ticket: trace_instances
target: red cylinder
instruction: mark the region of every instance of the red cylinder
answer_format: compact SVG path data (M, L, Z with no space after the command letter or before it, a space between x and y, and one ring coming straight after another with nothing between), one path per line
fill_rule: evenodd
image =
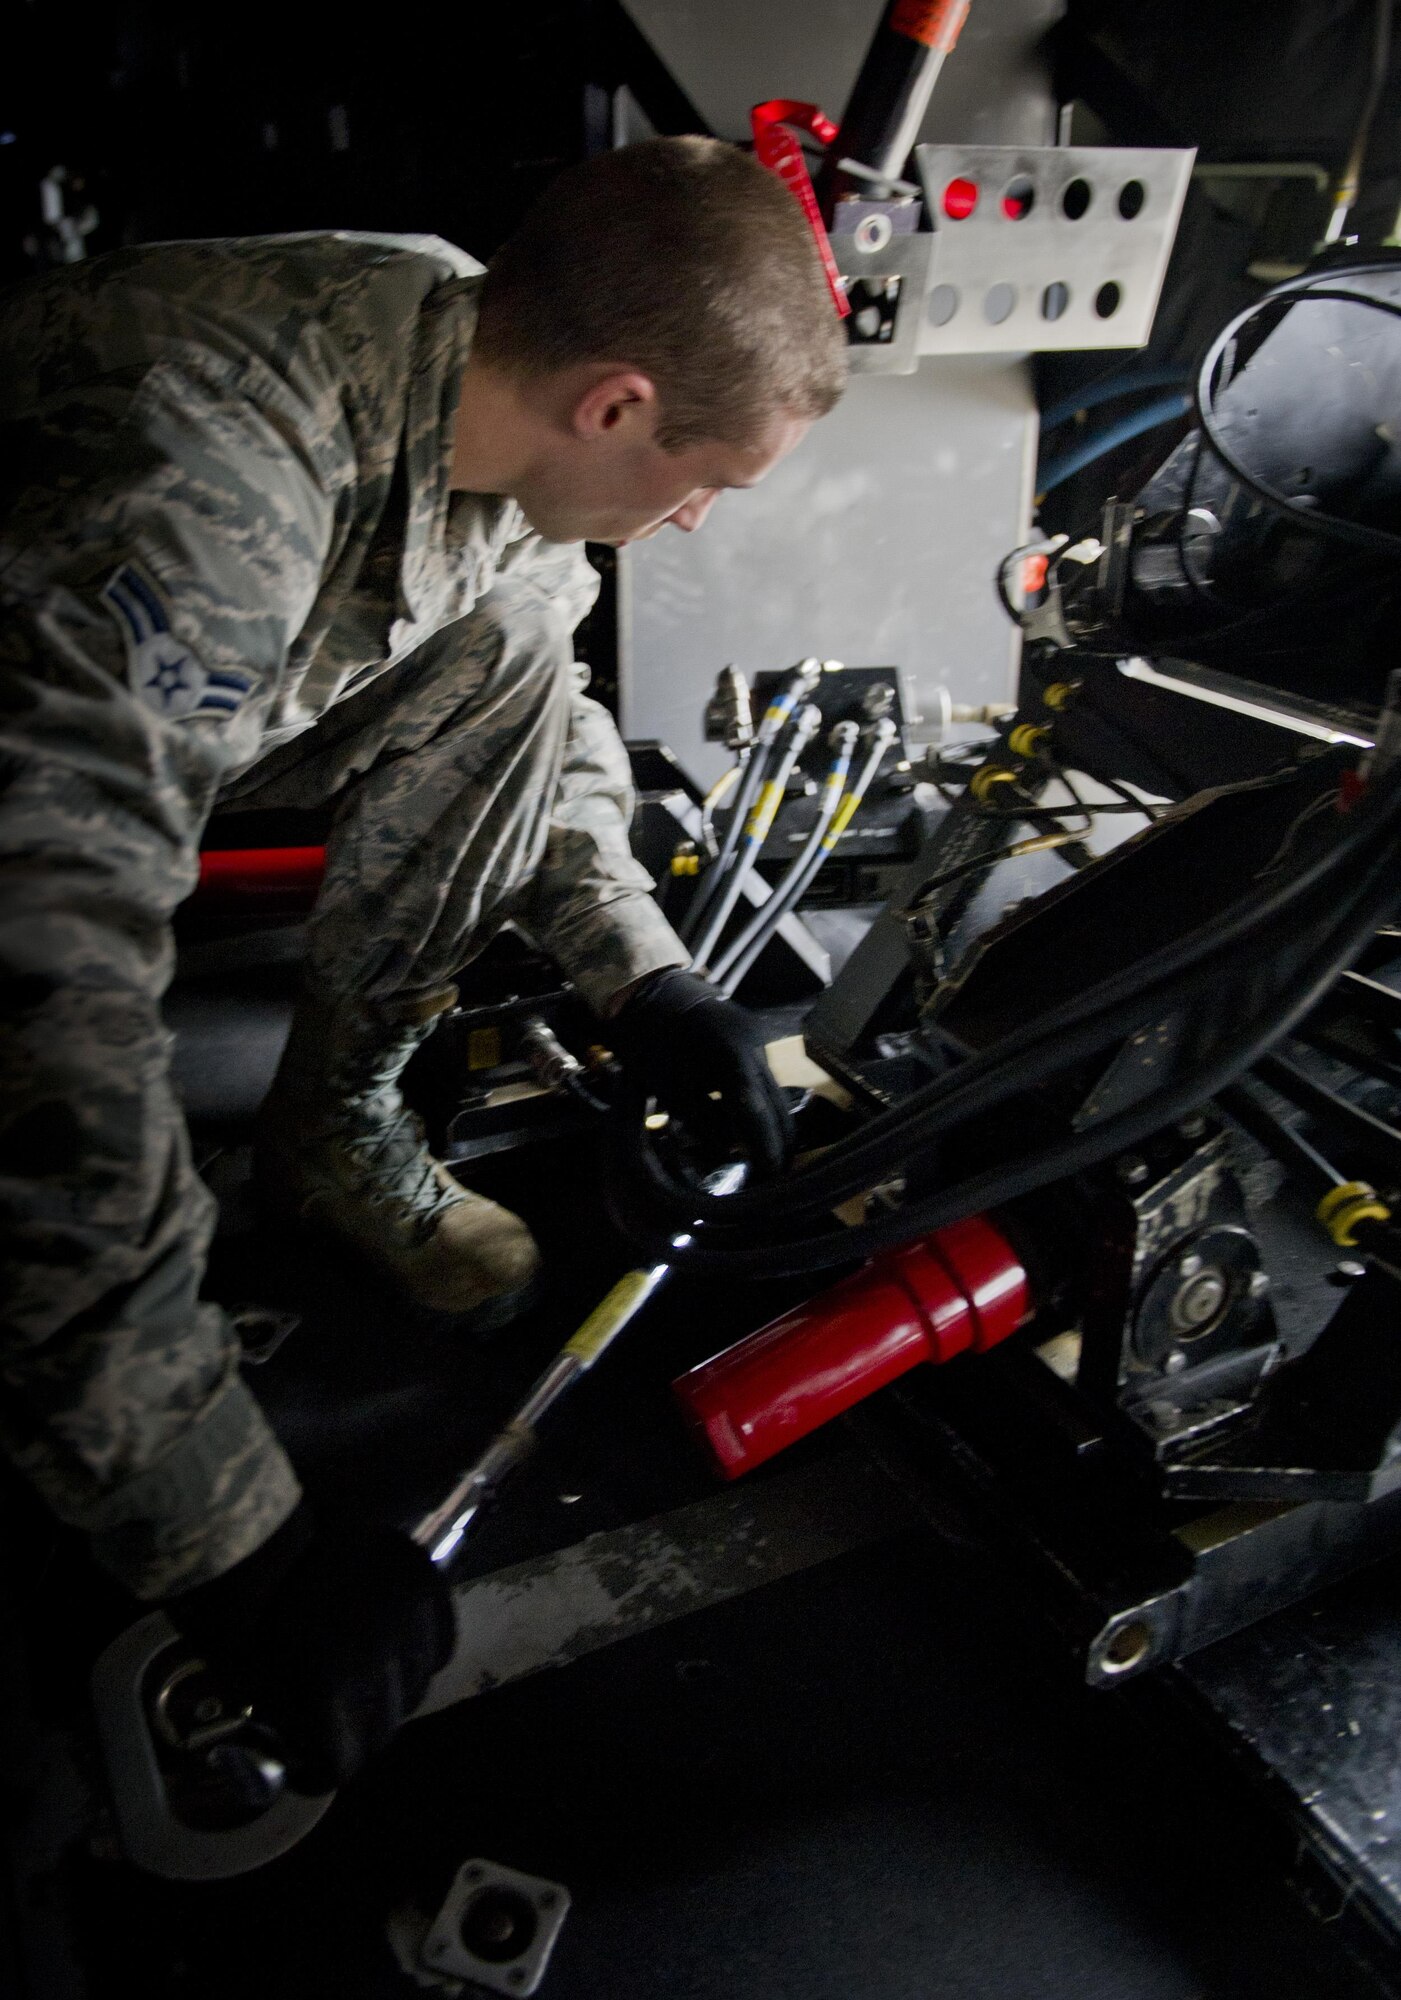
M297 898L310 907L320 886L325 867L324 846L303 846L290 848L211 850L200 855L198 886L195 893L203 900L233 901L272 897Z
M859 1272L676 1380L672 1388L691 1424L702 1434L717 1469L729 1479L755 1467L922 1361L944 1362L965 1351L982 1352L1008 1336L1025 1318L1029 1303L1026 1274L1006 1240L983 1218L970 1218L872 1262Z

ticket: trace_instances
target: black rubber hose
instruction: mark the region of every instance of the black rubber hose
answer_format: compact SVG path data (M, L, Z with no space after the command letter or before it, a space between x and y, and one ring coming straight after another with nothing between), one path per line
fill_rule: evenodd
M808 1170L791 1175L780 1187L758 1188L725 1198L723 1218L727 1225L832 1206L854 1192L874 1184L920 1144L995 1104L1003 1077L1014 1092L1042 1080L1034 1065L1039 1051L1053 1050L1053 1074L1140 1025L1147 1008L1164 1005L1205 961L1211 968L1222 953L1254 945L1273 923L1292 921L1301 905L1350 865L1374 839L1390 843L1401 814L1401 771L1387 785L1385 796L1366 795L1353 812L1354 826L1346 840L1256 903L1241 899L1212 924L1131 965L1096 988L1005 1037L996 1049L963 1063L956 1072L917 1091L899 1107L872 1120L859 1135L834 1147ZM720 1204L702 1202L698 1209L689 1190L684 1196L688 1214L720 1220Z
M1233 1081L1321 1000L1340 970L1360 950L1378 921L1401 897L1392 855L1380 856L1368 876L1358 909L1342 934L1312 956L1288 1003L1188 1076L1112 1119L915 1201L871 1223L788 1243L763 1240L735 1248L720 1247L713 1227L695 1231L690 1242L675 1244L665 1233L640 1237L653 1255L663 1247L678 1266L706 1276L796 1275L844 1264L901 1244L974 1213L998 1206L1098 1164L1115 1153L1143 1142L1166 1124L1193 1111ZM613 1220L637 1239L635 1217L612 1202Z

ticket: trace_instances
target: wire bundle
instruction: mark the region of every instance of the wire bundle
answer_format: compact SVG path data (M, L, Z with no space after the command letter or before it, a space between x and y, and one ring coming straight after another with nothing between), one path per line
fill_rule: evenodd
M660 1155L641 1128L645 1105L635 1091L625 1097L610 1166L610 1203L615 1220L645 1246L703 1274L731 1277L800 1273L848 1263L1089 1168L1187 1114L1235 1079L1312 1009L1401 899L1395 852L1401 833L1400 767L1375 777L1324 852L1260 897L1255 883L1217 918L1141 959L966 1061L782 1181L717 1200ZM1148 1024L1185 1012L1189 1015L1187 1068L1117 1116L1040 1144L1010 1160L934 1187L887 1214L850 1229L834 1225L830 1210L891 1178L961 1128L1001 1112L1090 1059L1107 1053ZM1223 965L1243 968L1236 978L1223 977Z

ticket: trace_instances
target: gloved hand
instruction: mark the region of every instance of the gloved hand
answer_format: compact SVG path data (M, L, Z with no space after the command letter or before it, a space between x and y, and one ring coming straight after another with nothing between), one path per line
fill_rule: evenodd
M269 1540L231 1570L166 1602L167 1615L201 1652L225 1696L248 1702L280 1739L292 1784L308 1793L326 1792L347 1781L416 1709L433 1675L453 1651L454 1625L450 1592L426 1554L399 1531L363 1523L334 1535L319 1529L304 1502Z
M711 1092L721 1093L720 1121L756 1168L774 1173L782 1168L792 1144L792 1122L784 1094L768 1066L761 1033L746 1009L720 995L706 980L673 967L656 975L629 997L610 1026L610 1036L625 1069L632 1071L667 1110L675 1112L702 1136L715 1131L717 1119Z

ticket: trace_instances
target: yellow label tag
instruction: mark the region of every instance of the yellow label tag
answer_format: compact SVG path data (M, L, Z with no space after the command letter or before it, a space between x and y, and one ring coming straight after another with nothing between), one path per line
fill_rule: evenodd
M639 1268L624 1274L567 1343L563 1351L574 1356L587 1366L593 1363L631 1319L649 1295L653 1285L652 1272Z
M467 1054L468 1068L473 1071L494 1068L501 1062L501 1036L499 1028L494 1026L484 1026L469 1031Z
M785 788L779 781L772 780L764 785L752 810L745 831L747 838L761 840L767 833L782 801Z
M822 844L824 848L829 850L834 847L854 815L859 803L858 795L848 793L837 810L830 829Z

